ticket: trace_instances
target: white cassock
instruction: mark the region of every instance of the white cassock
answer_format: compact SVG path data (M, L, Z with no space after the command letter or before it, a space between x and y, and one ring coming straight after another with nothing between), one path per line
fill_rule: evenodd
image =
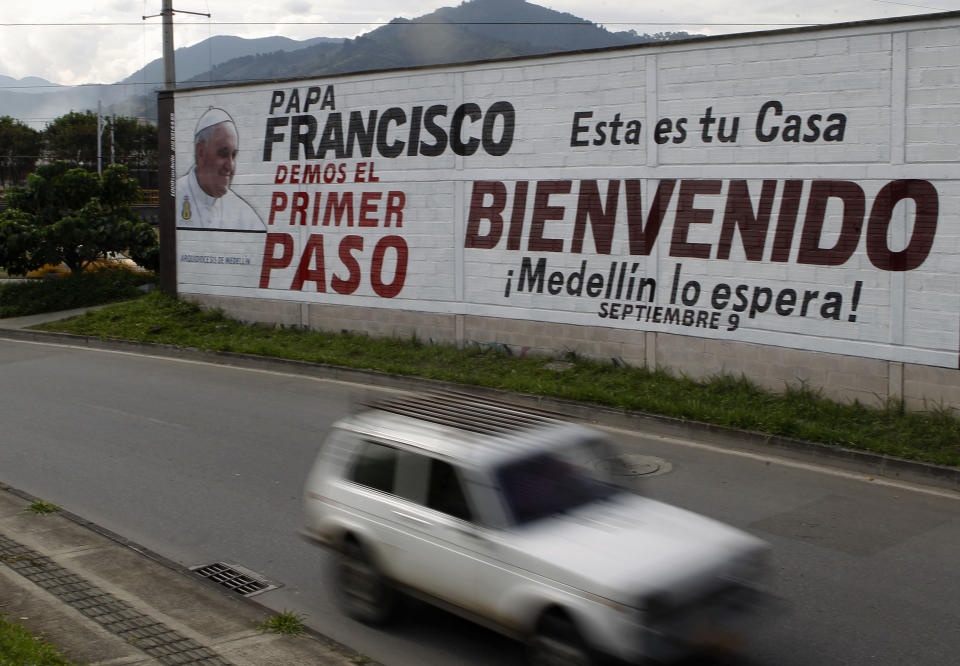
M223 197L213 197L203 192L196 178L195 169L191 169L189 173L177 180L176 197L177 228L186 228L229 231L265 232L267 227L251 205L229 189Z

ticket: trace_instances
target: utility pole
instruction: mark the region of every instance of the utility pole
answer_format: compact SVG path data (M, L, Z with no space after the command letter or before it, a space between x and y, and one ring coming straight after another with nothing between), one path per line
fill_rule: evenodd
M174 10L172 4L174 0L162 0L162 7L159 15L162 19L162 48L163 70L163 90L170 91L176 89L175 57L173 31L173 18L175 13L185 13L210 18L210 13L197 12L182 10ZM152 15L143 17L144 20L158 16Z
M173 33L173 19L174 11L172 5L172 0L163 0L161 12L162 20L162 49L164 80L164 90L174 90L176 86L175 63L175 59Z
M209 18L211 14L173 9L172 0L162 0L161 10L162 26L163 87L158 96L158 162L161 187L159 193L160 289L166 293L176 296L177 290L176 261L176 214L175 210L176 182L175 128L174 111L174 93L176 86L175 59L173 32L173 17L176 12L205 16ZM145 20L156 16L143 16Z
M97 125L97 156L98 176L102 176L102 133L103 129L102 110L102 102L98 100Z

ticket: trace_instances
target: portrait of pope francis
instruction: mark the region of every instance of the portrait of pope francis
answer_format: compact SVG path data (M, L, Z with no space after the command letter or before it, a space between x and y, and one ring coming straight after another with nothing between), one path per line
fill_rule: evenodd
M193 143L195 163L189 172L177 181L176 194L177 228L219 231L266 232L266 227L260 217L250 204L234 192L230 187L235 172L239 141L236 124L229 114L222 109L210 107L200 118L195 129Z

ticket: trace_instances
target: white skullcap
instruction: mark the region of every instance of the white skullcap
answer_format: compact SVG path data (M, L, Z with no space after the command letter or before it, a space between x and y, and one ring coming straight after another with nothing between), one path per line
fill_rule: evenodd
M207 128L225 122L230 122L235 124L232 118L227 112L219 108L211 107L200 117L195 131L195 135Z

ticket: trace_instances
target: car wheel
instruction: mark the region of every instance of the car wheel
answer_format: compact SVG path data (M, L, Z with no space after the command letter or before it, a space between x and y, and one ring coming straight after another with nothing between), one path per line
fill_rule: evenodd
M572 621L560 615L551 614L544 617L540 622L528 645L528 661L531 666L590 666L595 662L586 643L581 637Z
M338 603L345 614L366 624L377 625L386 623L393 615L396 604L396 592L384 578L370 557L360 545L354 541L347 541L342 545L336 560L335 578Z

